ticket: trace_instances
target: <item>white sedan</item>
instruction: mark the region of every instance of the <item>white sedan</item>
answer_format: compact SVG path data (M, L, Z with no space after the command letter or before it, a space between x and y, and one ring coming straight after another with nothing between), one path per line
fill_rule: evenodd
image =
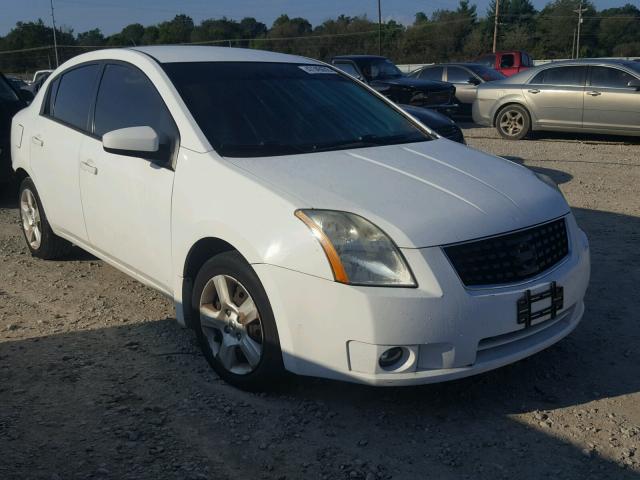
M11 136L13 168L21 180L19 196L21 223L31 254L47 260L63 255L73 243L175 300L177 321L195 330L207 359L220 376L242 389L264 388L275 382L284 371L378 385L422 384L464 377L514 362L554 344L573 330L582 317L590 267L588 242L554 182L516 164L443 139L363 84L321 62L295 56L228 48L174 46L105 50L79 55L58 68L45 82L32 104L14 117Z

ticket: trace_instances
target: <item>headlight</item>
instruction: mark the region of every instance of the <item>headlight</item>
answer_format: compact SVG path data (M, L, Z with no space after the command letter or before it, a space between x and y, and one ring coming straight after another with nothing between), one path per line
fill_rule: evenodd
M416 287L416 283L411 272L399 250L387 235L375 225L358 215L346 212L326 210L296 210L295 215L306 224L320 243L328 259L336 281L347 284L360 285Z
M539 179L548 185L553 188L564 197L563 193L562 192L556 183L552 178L547 175L541 173L535 172L533 172Z

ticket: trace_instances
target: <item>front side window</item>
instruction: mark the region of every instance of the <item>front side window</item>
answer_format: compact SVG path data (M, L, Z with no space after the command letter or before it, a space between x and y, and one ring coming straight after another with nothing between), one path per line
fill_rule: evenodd
M59 85L52 81L52 85L57 85L57 90L53 105L53 110L49 112L49 115L69 125L83 130L87 129L89 114L93 101L95 88L98 75L102 66L97 64L93 64L75 68L65 73L63 73L59 80Z
M351 79L326 66L276 63L220 62L168 63L163 66L201 129L214 149L222 156L235 157L257 157L292 154L425 141L432 138L407 118Z
M636 79L631 75L619 69L606 67L595 66L591 68L591 79L590 84L595 87L622 88L626 88L629 82Z
M369 80L381 80L401 77L403 74L390 60L381 58L382 59L375 59L366 63L361 66L364 76Z
M536 75L530 83L545 85L568 86L584 86L586 67L578 66L569 66L565 67L558 67L546 69Z
M105 68L98 92L94 117L94 133L100 137L108 132L119 129L137 126L148 126L153 128L159 136L161 150L171 152L177 140L177 129L173 119L159 94L151 82L141 71L136 68L120 64L109 64Z
M421 72L419 78L424 80L428 80L441 81L443 73L443 67L430 67L428 68L424 68Z
M473 76L472 74L463 68L450 66L447 69L447 81L451 83L468 83Z
M352 76L357 78L360 77L360 74L353 63L349 62L336 62L335 64L336 68L337 68L346 73Z
M515 63L515 59L514 54L503 54L501 58L501 68L511 68L513 67Z

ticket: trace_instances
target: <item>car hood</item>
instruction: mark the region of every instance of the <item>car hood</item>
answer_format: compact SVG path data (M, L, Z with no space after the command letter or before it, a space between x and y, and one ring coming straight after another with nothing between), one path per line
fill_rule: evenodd
M444 139L418 143L276 157L226 159L276 189L297 197L301 208L331 209L356 213L370 220L389 234L400 248L419 248L459 242L523 228L552 219L567 213L570 209L561 194L540 180L528 169L510 161L489 155Z
M371 83L383 84L396 87L412 88L423 91L433 91L448 90L454 88L451 84L446 82L427 80L422 80L404 76L395 78L381 79L376 80Z
M404 104L398 106L427 126L433 129L436 129L444 127L448 127L455 124L450 118L443 114L425 107L418 107Z

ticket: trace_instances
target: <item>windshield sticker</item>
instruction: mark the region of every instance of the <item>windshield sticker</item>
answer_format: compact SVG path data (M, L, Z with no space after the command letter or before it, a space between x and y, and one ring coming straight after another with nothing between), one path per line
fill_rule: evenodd
M328 67L319 65L301 65L303 66L299 66L299 68L307 73L312 74L336 74L336 72L332 69Z

